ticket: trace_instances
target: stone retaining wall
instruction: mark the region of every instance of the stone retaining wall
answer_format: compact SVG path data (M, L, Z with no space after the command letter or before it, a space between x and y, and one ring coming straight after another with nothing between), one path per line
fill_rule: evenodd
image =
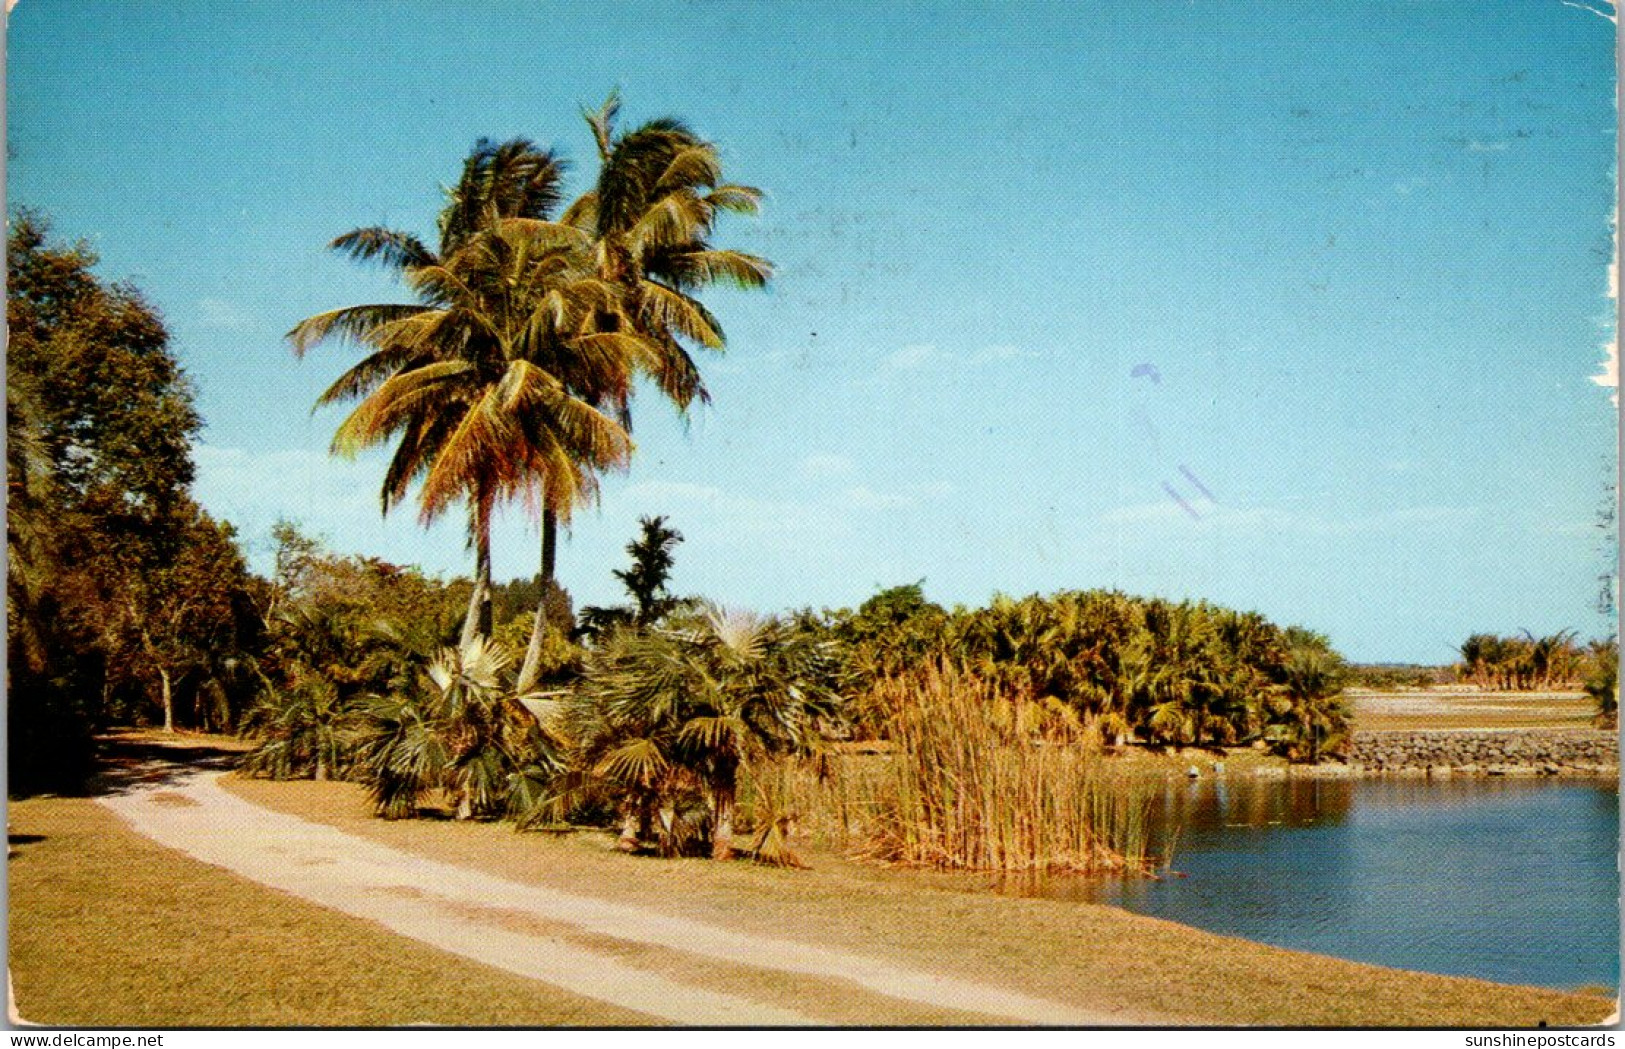
M1617 774L1619 747L1616 732L1586 729L1529 729L1499 731L1461 730L1373 731L1355 732L1348 762L1368 772L1450 772L1496 774L1575 774L1602 773Z

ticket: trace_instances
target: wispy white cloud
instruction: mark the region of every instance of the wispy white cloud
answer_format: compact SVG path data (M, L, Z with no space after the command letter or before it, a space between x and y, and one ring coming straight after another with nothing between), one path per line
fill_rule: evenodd
M997 344L981 348L969 356L970 363L983 364L1005 362L1020 360L1037 360L1047 358L1047 354L1009 344Z
M993 344L974 349L945 351L935 344L918 343L903 346L883 359L882 366L885 370L904 370L943 369L1000 365L1022 361L1045 360L1054 356L1049 352L1042 352L1011 344Z
M260 325L257 319L237 305L223 299L208 297L197 300L196 320L204 327L223 332L245 332L256 328Z
M714 486L702 485L685 482L674 482L658 480L637 482L622 491L624 497L644 501L674 501L684 503L711 503L722 497L722 490Z
M1610 310L1606 323L1610 329L1610 337L1601 345L1606 357L1600 363L1600 372L1591 377L1591 381L1600 386L1614 390L1612 400L1618 405L1619 373L1619 354L1618 333L1614 326L1614 311ZM1608 264L1608 300L1617 306L1619 298L1618 223L1617 207L1611 224L1615 232L1615 258Z
M1505 141L1484 142L1476 140L1470 140L1466 146L1467 153L1494 153L1506 151L1509 147L1509 143Z
M861 510L878 509L894 509L912 507L918 503L914 498L905 494L893 492L879 492L861 485L845 489L841 494L841 499L845 505Z
M813 454L802 459L798 466L800 474L810 478L827 478L843 476L852 473L856 464L848 457L836 454Z
M192 449L197 475L196 484L201 494L248 509L320 507L324 513L350 512L364 508L378 512L378 471L374 465L341 459L304 449L281 449L262 452L198 443Z
M888 368L899 370L912 370L923 366L934 359L937 355L936 347L932 344L907 344L884 359Z
M192 449L196 473L193 490L201 505L235 525L253 564L261 570L269 570L269 533L274 522L284 518L343 552L363 551L405 564L418 564L430 571L460 571L464 560L463 523L455 511L448 513L427 530L420 525L415 505L403 505L383 519L379 497L382 469L374 458L351 462L308 449L278 449L263 451L198 443Z
M622 507L639 513L672 511L678 513L704 512L713 530L750 535L802 536L812 531L826 535L848 535L860 526L865 515L905 511L952 494L955 487L943 482L925 482L888 490L861 484L824 491L813 496L772 497L689 482L642 481L606 497L606 506Z

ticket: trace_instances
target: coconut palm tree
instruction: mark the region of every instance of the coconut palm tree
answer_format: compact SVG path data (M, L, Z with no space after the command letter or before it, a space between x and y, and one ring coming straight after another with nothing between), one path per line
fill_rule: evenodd
M447 202L440 215L438 250L433 250L411 233L380 227L364 227L339 236L330 246L360 261L374 261L401 275L419 296L418 302L350 306L309 317L287 334L297 356L328 339L351 340L370 351L325 392L318 405L365 398L389 381L416 372L410 408L391 433L400 438L381 491L384 512L403 499L413 481L420 478L466 414L466 393L435 382L447 369L422 373L422 368L469 360L479 352L469 339L477 325L450 323L444 312L446 287L472 290L447 269L447 264L494 223L509 218L535 219L547 215L559 202L563 163L522 138L496 144L482 138L466 160L460 181L447 191ZM476 579L465 634L489 633L489 530L491 501L476 489L469 492L470 540L476 551ZM353 429L350 442L335 440L335 451L352 451L357 446ZM465 412L448 412L460 392Z
M334 451L343 454L394 440L396 449L382 485L385 512L422 481L422 518L432 520L456 500L467 503L476 579L462 640L490 634L490 522L497 503L518 496L536 497L551 522L592 493L596 472L626 463L631 445L623 429L595 406L626 402L633 369L646 365L651 351L634 332L596 331L597 321L622 316L620 289L597 278L588 240L578 229L544 221L557 200L561 163L524 140L477 144L440 217L440 249L433 253L412 235L377 227L351 231L332 244L359 260L377 260L399 272L419 302L349 307L308 318L288 335L298 354L331 337L350 338L372 351L324 392L317 405L360 400L335 436Z
M627 358L633 373L651 379L682 415L695 400L709 400L690 347L721 351L726 341L720 325L695 296L703 288L723 281L747 288L763 288L772 274L771 263L754 255L712 248L709 239L722 213L755 214L762 194L752 187L723 183L718 152L677 119L656 119L622 135L614 129L621 102L614 92L599 111L585 114L598 148L601 169L595 186L572 203L559 220L588 238L599 277L625 293L621 308L598 315L595 328L602 333L636 333L654 350ZM630 384L581 382L561 361L560 371L571 387L599 408L614 408L618 421L630 431ZM554 580L559 514L543 505L540 567L544 600ZM544 610L539 603L530 644L518 679L521 692L535 684L544 630Z

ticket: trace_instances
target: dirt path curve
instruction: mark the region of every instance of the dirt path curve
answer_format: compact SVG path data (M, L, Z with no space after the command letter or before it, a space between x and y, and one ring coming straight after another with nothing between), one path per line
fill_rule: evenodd
M393 849L344 832L256 806L224 790L215 782L221 774L203 771L101 799L137 831L163 845L263 884L380 924L397 933L465 957L664 1020L689 1025L817 1025L818 1018L676 982L553 937L516 932L467 918L471 908L515 911L598 935L675 949L741 965L846 981L883 995L936 1007L979 1013L1025 1025L1099 1026L1123 1023L1121 1017L900 966L872 958L791 941L750 935L646 909L511 881Z

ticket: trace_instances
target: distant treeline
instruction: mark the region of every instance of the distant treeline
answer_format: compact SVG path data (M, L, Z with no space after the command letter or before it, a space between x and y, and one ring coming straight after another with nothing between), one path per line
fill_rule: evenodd
M1452 665L1382 664L1349 664L1347 682L1350 687L1383 690L1428 688L1433 686L1450 684L1458 679L1456 668Z
M1576 642L1574 631L1563 631L1555 634L1538 637L1528 633L1506 637L1485 633L1471 635L1460 646L1461 661L1457 668L1459 679L1485 689L1508 690L1547 690L1574 689L1582 686L1615 647L1614 640L1593 641L1583 646Z
M1293 756L1311 759L1340 745L1347 735L1347 716L1338 698L1344 678L1344 664L1325 637L1298 627L1281 627L1257 613L1237 611L1201 602L1173 602L1102 590L1061 592L1050 596L996 597L987 608L947 610L926 600L917 584L885 590L856 609L803 615L803 622L836 638L849 652L858 696L866 695L871 684L941 659L962 667L1016 697L1057 702L1077 712L1109 742L1136 740L1159 745L1233 745L1268 739ZM861 708L854 719L859 731L868 723Z

